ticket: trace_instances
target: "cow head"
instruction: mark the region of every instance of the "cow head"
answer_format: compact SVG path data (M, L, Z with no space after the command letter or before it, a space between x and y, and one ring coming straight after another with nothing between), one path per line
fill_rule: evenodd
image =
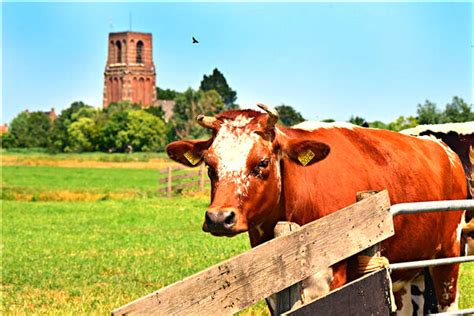
M203 230L217 236L232 236L256 227L265 221L272 220L276 222L279 218L281 209L279 205L282 188L282 177L280 167L281 159L289 159L294 163L304 166L308 166L326 157L329 153L329 146L316 141L288 136L279 128L274 125L278 120L278 113L273 109L264 105L258 104L266 112L259 112L251 110L233 110L225 112L214 117L198 116L197 121L201 126L211 129L212 135L209 140L177 141L168 145L166 150L170 158L182 164L189 166L196 166L202 162L206 164L211 182L211 203L206 212L203 226Z

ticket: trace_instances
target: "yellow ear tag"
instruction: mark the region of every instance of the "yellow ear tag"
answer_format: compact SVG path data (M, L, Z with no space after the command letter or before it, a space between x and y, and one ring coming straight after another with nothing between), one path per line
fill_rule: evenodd
M197 164L201 159L201 158L194 155L191 151L186 151L188 152L184 153L184 156L193 166Z
M315 156L315 155L309 148L308 150L302 153L298 156L298 159L303 166L306 166Z

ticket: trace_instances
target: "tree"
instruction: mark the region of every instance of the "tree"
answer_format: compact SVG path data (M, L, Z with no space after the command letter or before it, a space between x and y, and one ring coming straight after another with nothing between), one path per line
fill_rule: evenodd
M349 118L349 122L355 125L357 125L362 126L365 122L366 124L366 120L364 118L357 116L351 115L350 120Z
M70 125L81 117L81 114L76 114L83 109L87 109L94 110L91 106L87 105L81 101L77 101L79 102L74 102L67 108L61 111L60 115L56 118L53 124L51 131L49 135L49 149L52 151L64 151L65 148L70 145L69 140L68 129ZM87 116L91 114L86 110L83 110L82 114Z
M403 116L399 116L395 121L388 124L387 127L389 130L398 131L417 126L419 124L417 118L413 116L409 116L407 117Z
M441 114L438 110L436 104L427 100L426 100L424 104L418 104L417 109L417 116L418 114L417 121L421 124L436 124L441 123Z
M140 104L133 103L129 101L118 101L120 102L111 103L107 108L103 109L104 112L109 113L113 113L122 111L133 110L139 110L142 108Z
M94 122L93 118L87 117L82 117L68 126L68 132L69 138L68 145L63 151L70 152L76 152L93 151L97 149L98 131Z
M237 95L236 91L232 90L228 84L223 74L216 68L215 68L210 76L204 75L200 85L200 90L205 91L215 90L221 96L226 108L239 108L235 103L237 99Z
M163 150L167 142L166 135L166 127L165 122L161 119L143 110L133 110L128 113L128 118L126 126L126 129L119 131L117 136L116 143L117 148L122 148L124 151L130 144L134 151L159 151Z
M20 114L12 120L5 145L9 147L30 148L43 147L47 147L49 141L48 140L49 132L51 128L51 122L49 117L46 113L38 111L36 112L25 112L20 113Z
M156 87L156 91L158 99L161 100L173 100L181 93L171 89L161 89L160 87Z
M474 120L474 113L471 108L471 106L467 104L464 100L456 96L455 96L450 103L446 104L445 109L441 115L441 121L444 123L465 122Z
M330 123L336 122L335 121L335 120L331 118L327 118L329 119L325 119L321 120L321 122Z
M210 115L214 115L222 111L224 107L224 104L220 95L214 90L204 92L202 91L196 91L190 88L175 99L176 103L173 109L173 113L172 126L174 135L178 138L201 138L209 135L208 131L197 125L195 120L198 114Z
M388 129L387 123L386 125L384 122L380 121L374 121L369 123L369 127L373 128L384 129Z
M305 120L301 114L295 110L292 106L283 104L274 108L278 111L280 120L284 125L288 126L292 126L302 122L305 121Z
M151 106L145 109L146 112L151 114L163 120L165 119L165 113L162 107L160 106Z
M117 143L118 135L120 132L126 130L128 121L129 110L121 110L107 113L105 112L100 116L101 123L98 123L99 133L99 150L110 152L108 151L125 150L122 147L122 143Z

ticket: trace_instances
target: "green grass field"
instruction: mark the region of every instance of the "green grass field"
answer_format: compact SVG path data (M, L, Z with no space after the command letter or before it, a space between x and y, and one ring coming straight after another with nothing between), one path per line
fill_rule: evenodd
M5 312L58 312L87 313L96 311L106 315L112 309L247 249L248 245L247 237L243 235L236 238L215 238L202 232L200 228L206 203L203 199L177 198L170 200L159 199L94 202L23 202L7 201L3 203L3 275Z
M114 308L241 252L249 249L248 236L244 234L231 238L216 238L202 232L201 227L208 198L176 197L171 199L154 197L146 195L139 198L98 201L53 202L49 201L19 201L3 193L2 210L2 314L108 314ZM99 192L115 192L131 190L155 191L157 174L154 170L124 169L3 166L2 191L29 190L35 192L69 190L93 190ZM461 273L461 307L474 306L474 264L464 264ZM264 314L265 306L261 303L245 312L252 314Z
M43 166L3 166L3 186L9 188L23 189L33 191L70 190L87 190L105 192L117 192L129 190L137 190L146 192L156 190L157 186L158 171L145 169L93 168L63 168Z

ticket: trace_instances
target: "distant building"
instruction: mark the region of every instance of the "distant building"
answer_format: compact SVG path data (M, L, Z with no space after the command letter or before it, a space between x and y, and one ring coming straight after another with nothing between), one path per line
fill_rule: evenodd
M9 128L7 123L3 123L5 124L0 125L0 135L1 135L8 132Z
M103 108L107 108L110 103L121 101L129 101L133 103L141 104L145 108L156 104L157 98L155 85L156 77L155 69L152 56L152 33L126 32L120 32L118 33L109 33L108 50L108 56L104 76Z
M54 122L57 116L55 112L55 108L54 107L49 111L43 112L49 116L51 122Z
M164 116L165 121L168 122L171 118L173 114L173 108L176 102L173 100L157 100L157 106L161 106L162 110L163 110L165 115Z

